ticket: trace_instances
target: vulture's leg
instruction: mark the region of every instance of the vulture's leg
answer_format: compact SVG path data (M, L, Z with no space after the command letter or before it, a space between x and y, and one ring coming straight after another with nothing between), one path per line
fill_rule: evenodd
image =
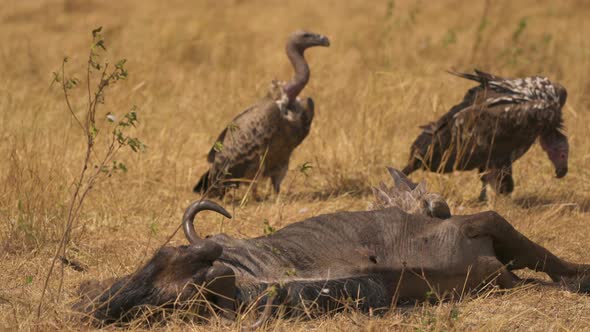
M482 187L480 191L480 196L479 194L478 200L481 202L486 202L487 200L487 190L486 188L487 184L483 179L482 182Z
M258 191L258 183L256 179L251 185L251 196L255 201L259 202L263 201L263 197L261 197Z
M461 231L468 237L488 236L492 238L495 254L499 261L506 265L509 270L515 270L525 268L547 273L554 282L561 281L579 290L586 292L590 291L590 265L570 263L557 257L546 249L530 240L518 231L507 221L497 213L492 211L488 211L473 215L456 217L461 224Z
M493 170L490 174L490 178L488 182L492 185L492 187L496 193L504 195L510 194L514 189L514 182L512 176L512 165L502 167L502 168L498 170Z
M506 174L503 174L503 176L501 180L498 193L505 195L507 195L513 192L514 188L514 181L512 176L511 169L510 168L510 173Z
M213 187L213 189L211 192L211 196L216 197L222 200L223 200L227 192L228 188L227 186L220 186L218 187Z
M480 176L482 183L482 187L479 198L480 201L484 201L487 200L486 186L488 183L497 194L507 195L513 192L514 186L514 182L512 176L512 166L510 165L500 168L502 169L492 169L484 170L480 168L479 170Z
M481 202L483 202L487 201L487 191L486 193L487 187L487 181L486 174L483 173L487 171L484 169L480 168L479 171L480 179L482 183L482 187L480 191L479 200Z
M288 163L286 163L283 167L274 172L271 176L271 180L273 187L274 191L278 194L280 191L280 187L283 180L288 170Z

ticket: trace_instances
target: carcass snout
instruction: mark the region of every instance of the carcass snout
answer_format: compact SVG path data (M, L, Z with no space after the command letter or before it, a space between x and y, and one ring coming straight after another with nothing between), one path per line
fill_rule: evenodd
M199 240L191 246L165 247L159 250L147 264L140 268L134 273L118 280L108 286L102 283L89 284L82 288L82 299L74 308L78 311L84 312L95 318L97 325L109 324L118 321L124 321L132 319L147 306L161 308L196 307L196 311L204 310L198 314L205 314L209 308L213 308L229 319L233 317L234 299L236 292L235 275L232 269L216 261L223 251L221 245L209 240ZM210 305L201 305L202 300L206 300Z

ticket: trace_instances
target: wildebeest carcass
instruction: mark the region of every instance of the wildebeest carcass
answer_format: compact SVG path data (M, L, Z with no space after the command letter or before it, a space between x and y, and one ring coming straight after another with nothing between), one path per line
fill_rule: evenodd
M321 313L341 308L351 300L361 309L385 309L398 302L426 300L429 294L439 294L441 299L457 296L492 285L502 288L510 288L522 281L511 271L526 268L547 273L553 281L552 285L562 285L573 291L590 292L590 265L571 263L557 257L516 230L501 216L491 211L470 215L450 216L448 207L440 195L425 192L424 185L416 186L400 172L390 169L397 186L393 188L382 187L374 189L378 200L371 211L344 212L322 215L292 224L270 235L249 239L238 239L222 234L202 239L195 232L192 222L199 211L210 210L230 216L222 207L210 201L199 201L190 205L183 218L184 231L191 244L187 246L165 247L159 250L150 261L134 273L115 282L103 292L90 291L76 307L101 323L110 323L133 318L142 308L155 306L170 309L188 308L196 297L227 317L233 317L245 307L262 309L262 319L277 311L287 314ZM384 207L389 202L414 210L412 215L397 207ZM85 292L94 289L87 285ZM278 307L285 310L272 310Z
M302 31L297 31L289 36L286 47L286 52L295 72L293 79L287 82L273 81L266 96L234 118L231 122L221 133L208 154L209 170L201 176L193 191L223 197L228 186L238 186L241 181L251 181L258 177L270 177L275 192L279 193L281 183L287 173L290 157L293 151L308 135L314 115L314 102L310 97L304 98L298 97L310 79L310 69L303 55L307 48L318 46L330 46L329 39L323 35Z
M562 110L567 98L567 93L564 87L543 77L538 76L514 79L508 79L475 70L475 74L449 72L454 75L479 82L479 86L469 89L460 104L455 105L437 121L421 127L423 131L412 144L409 161L403 172L406 176L419 169L447 173L456 170L478 170L483 184L480 196L481 201L486 199L486 185L490 184L497 193L508 194L513 191L512 164L528 150L537 138L553 164L558 178L565 176L568 169L568 142L563 130Z

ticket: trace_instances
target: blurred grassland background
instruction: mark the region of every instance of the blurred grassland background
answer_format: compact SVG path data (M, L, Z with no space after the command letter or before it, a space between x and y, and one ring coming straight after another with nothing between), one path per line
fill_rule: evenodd
M0 11L0 280L0 328L43 329L78 329L78 323L67 318L77 285L86 279L103 279L132 272L177 230L184 207L199 197L190 190L207 167L206 154L219 133L234 116L264 95L272 79L288 79L293 74L283 49L287 34L300 28L329 35L333 46L307 50L312 76L303 94L313 96L317 109L310 135L295 152L279 198L263 183L259 190L267 199L240 207L237 201L224 202L235 218L227 221L205 213L196 227L203 235L222 231L237 237L251 237L321 213L366 208L371 199L370 186L387 179L385 165L403 167L419 126L435 119L460 100L472 83L446 74L448 68L466 71L476 68L509 77L543 75L566 86L569 96L563 112L571 146L569 175L561 180L554 179L552 166L537 144L515 166L516 189L511 198L492 198L487 204L476 203L480 183L474 172L440 175L417 172L411 178L427 181L431 189L445 194L455 214L495 209L513 223L517 229L565 259L590 263L589 178L590 143L588 139L590 99L590 2L581 0L413 1L321 1L313 0L289 1L206 0L192 1L5 0ZM129 78L109 91L99 117L110 111L119 116L138 105L140 125L133 133L149 146L145 154L122 153L119 158L130 171L113 176L93 189L74 231L68 256L89 266L86 273L63 269L63 294L58 296L61 271L51 280L40 324L34 316L49 265L62 234L74 177L79 173L85 148L83 136L66 108L60 88L50 83L64 56L70 56L68 67L72 74L83 80L92 29L102 25L110 59L128 58ZM503 294L481 296L465 302L418 306L411 310L395 310L383 317L368 317L353 311L308 322L272 321L269 330L365 330L400 329L565 330L590 328L590 298L562 291L528 287ZM86 96L79 90L72 99L81 113ZM164 328L185 331L187 322L173 321ZM201 330L233 328L215 324L189 327ZM180 233L169 244L186 244ZM299 170L306 163L313 167L305 174Z

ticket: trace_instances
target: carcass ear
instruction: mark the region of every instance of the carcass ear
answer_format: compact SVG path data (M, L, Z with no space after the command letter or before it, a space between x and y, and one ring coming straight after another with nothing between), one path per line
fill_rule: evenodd
M372 187L373 194L375 198L377 205L381 205L381 204L386 206L390 203L390 199L388 195L387 194L387 188L383 182L380 182L379 187Z
M426 194L427 193L426 184L424 181L422 181L416 185L412 191L412 195L415 197L419 197Z
M414 183L406 177L407 176L400 171L391 167L387 167L388 170L394 181L395 185L399 190L406 191L411 191L416 188L417 184Z

